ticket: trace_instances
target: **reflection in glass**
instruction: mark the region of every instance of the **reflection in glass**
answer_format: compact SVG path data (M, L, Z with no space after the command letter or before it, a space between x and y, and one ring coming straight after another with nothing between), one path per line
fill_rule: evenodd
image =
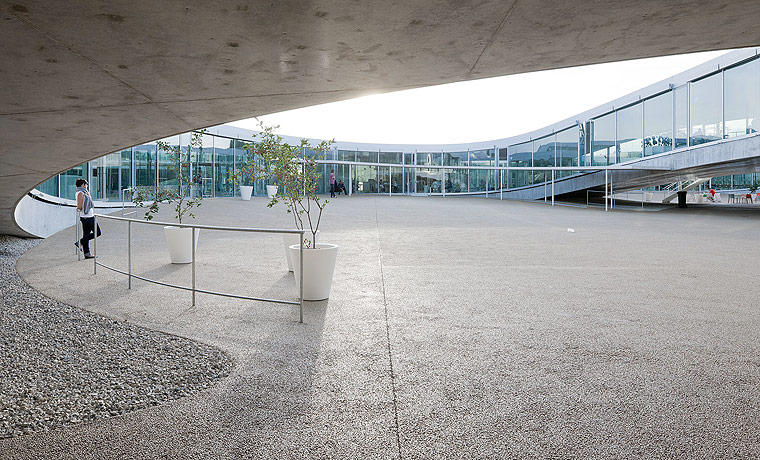
M625 162L640 158L643 156L643 141L642 137L643 131L643 103L638 103L628 107L617 111L617 129L616 133L617 139L617 144L618 162Z
M178 185L176 169L177 165L173 165L172 162L170 153L163 150L158 151L158 170L159 174L158 183L158 188L169 188L178 189ZM182 135L164 139L163 140L169 143L172 148L180 144L181 140L185 140L186 145L189 140L189 134L182 134ZM182 153L182 161L188 161L189 159L185 148ZM186 138L187 140L181 138Z
M356 151L357 157L357 162L372 163L378 163L378 151Z
M233 183L230 177L232 173L234 164L234 148L236 140L218 137L215 141L214 146L214 192L215 196L233 196L234 192L233 187Z
M593 120L592 121L592 166L604 166L616 163L616 157L615 148L616 144L615 135L615 112L606 115Z
M675 123L675 139L674 148L684 147L688 145L688 85L684 85L674 90L674 97L675 111L674 115Z
M579 151L578 147L579 143L579 132L578 125L556 133L556 155L558 166L569 167L578 166L578 161ZM567 177L578 172L575 171L559 171L555 174L555 178Z
M424 152L417 152L417 165L435 165L437 166L442 164L442 154L439 152L426 153Z
M84 164L68 170L60 175L60 192L61 198L74 199L76 187L75 183L77 179L87 179L86 164Z
M368 166L356 165L356 185L357 183L356 192L359 193L378 193L377 166Z
M386 167L380 166L382 167L378 167L378 192L381 193L386 194L390 193L390 167Z
M403 193L403 172L401 167L391 167L391 193L395 194L399 194Z
M37 188L40 192L53 196L58 196L59 191L58 193L59 176L57 175L39 185Z
M416 168L416 193L441 193L441 178L442 173L440 169Z
M533 141L533 145L535 150L533 154L533 167L555 167L555 142L554 135L550 135ZM544 182L551 179L551 171L536 170L533 174L534 179L533 182L535 184Z
M341 161L356 161L356 151L352 150L338 150L338 160Z
M644 155L647 156L659 154L672 149L673 109L673 92L667 92L658 96L648 99L643 102L644 106Z
M509 166L514 167L532 167L532 143L531 141L508 147ZM508 180L509 188L517 188L526 186L532 184L532 175L530 170L509 170L509 175Z
M156 169L157 165L156 146L155 144L146 144L134 147L135 169L135 178L137 186L156 186Z
M721 139L723 135L722 118L722 95L721 74L717 73L709 77L690 83L690 145L696 145Z
M469 153L466 151L462 151L460 152L447 152L443 154L443 165L448 166L469 166Z
M445 189L446 193L463 193L468 191L468 169L445 169Z
M389 164L402 164L402 152L379 152L379 162Z
M758 119L760 115L760 60L756 59L748 63L735 67L726 70L724 76L726 137L730 138L753 133L757 131Z

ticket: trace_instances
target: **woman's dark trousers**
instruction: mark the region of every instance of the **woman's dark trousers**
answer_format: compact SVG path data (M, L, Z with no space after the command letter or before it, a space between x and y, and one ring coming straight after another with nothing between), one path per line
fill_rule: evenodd
M85 217L79 217L82 224L83 234L82 238L80 240L80 246L86 255L90 253L89 242L91 240L95 237L94 234L95 218L93 217L83 218ZM97 227L97 236L101 236L101 231L99 225Z

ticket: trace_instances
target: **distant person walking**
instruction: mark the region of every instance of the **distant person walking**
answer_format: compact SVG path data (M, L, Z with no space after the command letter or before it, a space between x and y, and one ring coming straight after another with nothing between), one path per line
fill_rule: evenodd
M336 197L335 193L336 189L336 185L335 178L334 170L331 170L330 175L330 189L331 197Z
M85 259L90 259L95 257L90 253L89 245L89 241L94 238L95 227L94 208L92 199L88 187L88 182L83 179L77 179L75 183L76 185L76 193L77 209L81 212L80 217L80 221L82 225L83 235L80 241L73 243L84 252ZM99 226L97 228L97 235L100 236L101 232Z

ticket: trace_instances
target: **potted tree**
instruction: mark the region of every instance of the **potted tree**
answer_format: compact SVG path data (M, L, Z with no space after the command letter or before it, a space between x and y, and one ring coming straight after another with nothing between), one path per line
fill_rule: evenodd
M314 148L306 139L302 139L298 145L290 145L273 132L276 127L267 127L260 124L262 130L259 135L261 139L259 151L268 165L271 175L281 184L282 188L279 193L271 198L267 206L272 207L281 202L285 205L286 212L292 215L296 229L308 231L301 242L295 234L295 242L285 237L286 254L295 274L297 284L301 284L300 273L300 250L302 245L304 249L303 264L303 294L305 300L322 300L329 297L337 255L338 246L334 244L317 243L317 236L324 209L329 202L321 198L316 192L320 178L317 160L323 157L323 153L313 156L307 156L302 153L307 149L324 153L335 141L323 141Z
M239 186L242 200L249 201L253 193L254 184L258 173L258 168L255 159L255 155L250 146L250 144L246 144L242 147L247 151L246 159L240 168L230 173L230 177L233 183Z
M177 223L182 224L183 217L196 218L190 210L202 204L202 196L192 197L192 184L190 173L190 162L193 148L198 148L202 153L202 136L205 131L199 132L193 132L191 142L187 149L187 153L183 156L180 146L173 146L164 141L157 142L158 150L168 153L170 161L168 169L176 178L177 186L162 187L154 189L150 187L138 187L133 197L134 203L140 207L147 207L144 218L151 221L162 203L175 204L174 210ZM169 252L171 263L182 264L192 262L192 229L188 228L172 226L164 226L164 233ZM199 229L195 229L195 243L197 247ZM146 206L146 202L151 203Z

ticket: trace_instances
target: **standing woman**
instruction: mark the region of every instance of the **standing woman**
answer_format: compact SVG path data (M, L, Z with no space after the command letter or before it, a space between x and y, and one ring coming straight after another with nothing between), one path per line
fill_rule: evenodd
M89 241L94 238L95 224L94 212L92 199L88 189L88 182L83 179L77 179L75 183L76 185L76 192L77 210L81 211L80 220L82 224L83 235L79 242L74 243L77 247L83 249L85 259L89 259L94 258L89 249ZM97 236L102 235L98 224L97 231Z

